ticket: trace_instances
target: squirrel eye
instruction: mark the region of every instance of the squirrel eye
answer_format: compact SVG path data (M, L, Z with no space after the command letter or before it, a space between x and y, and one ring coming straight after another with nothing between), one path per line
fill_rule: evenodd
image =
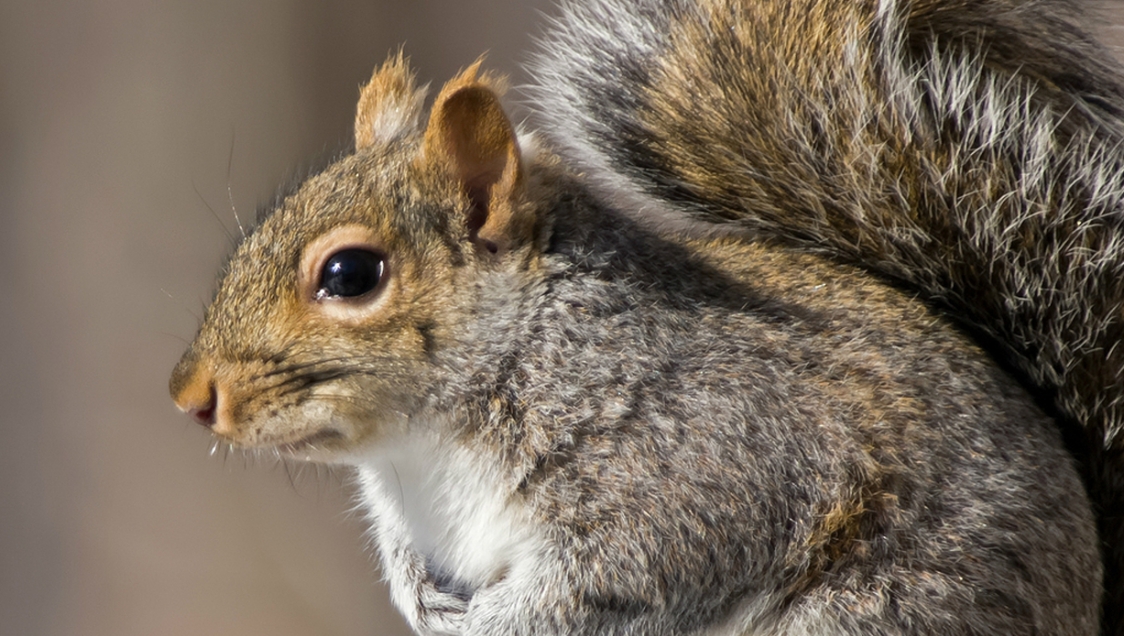
M363 248L352 248L339 251L331 256L324 265L320 274L320 281L315 295L316 299L335 298L349 298L363 295L378 287L384 273L384 258L379 254Z

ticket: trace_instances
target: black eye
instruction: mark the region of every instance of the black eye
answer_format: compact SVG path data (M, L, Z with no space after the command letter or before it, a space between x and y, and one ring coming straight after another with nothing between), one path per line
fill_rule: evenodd
M332 255L324 265L320 275L320 280L316 294L317 299L336 297L350 298L360 296L369 292L378 286L384 274L384 258L379 254L363 248L344 249Z

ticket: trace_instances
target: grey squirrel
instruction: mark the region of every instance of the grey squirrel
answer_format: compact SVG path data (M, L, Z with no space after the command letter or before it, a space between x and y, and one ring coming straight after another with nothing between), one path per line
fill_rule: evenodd
M354 151L311 178L267 215L234 253L196 337L173 372L170 389L178 406L234 445L353 466L394 601L419 634L1113 634L1122 633L1124 530L1122 302L1124 298L1124 93L1117 71L1084 32L1070 3L1003 0L694 0L592 0L566 3L535 58L535 133L517 133L499 103L504 83L472 66L444 86L429 109L401 55L385 63L360 92Z

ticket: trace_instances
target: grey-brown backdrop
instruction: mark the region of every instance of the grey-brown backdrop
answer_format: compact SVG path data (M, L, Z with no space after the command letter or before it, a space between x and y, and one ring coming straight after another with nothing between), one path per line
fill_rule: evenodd
M358 86L389 51L403 43L423 78L439 82L487 50L490 66L522 78L518 70L548 2L453 0L274 0L103 0L91 2L11 1L0 3L0 636L59 635L352 635L405 633L366 551L360 523L349 509L345 474L209 454L208 434L175 412L166 394L166 377L195 325L236 226L227 191L244 224L289 176L346 144ZM1124 43L1124 0L1098 0L1106 18L1097 22L1106 39Z

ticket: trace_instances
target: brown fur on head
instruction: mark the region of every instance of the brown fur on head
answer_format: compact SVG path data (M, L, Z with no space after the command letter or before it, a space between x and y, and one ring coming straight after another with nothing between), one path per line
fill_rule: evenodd
M530 215L522 210L520 193L523 187L523 173L520 152L513 128L500 106L499 97L505 87L503 81L488 75L479 75L480 60L445 85L435 102L426 131L422 159L443 165L461 184L472 205L468 220L470 235L481 248L493 253L508 252L516 243L530 240L534 230Z
M522 158L514 130L498 100L508 90L505 77L481 71L482 57L446 83L436 98L425 130L422 150L417 160L422 165L444 171L458 181L471 206L467 222L471 239L491 254L509 250L517 242L530 239L534 228L527 214L520 212L520 192L523 186ZM355 145L360 151L379 144L418 134L425 89L416 89L414 76L400 51L375 71L370 81L362 88L355 123Z
M399 51L374 71L370 80L361 89L354 126L355 132L355 146L358 151L379 143L385 143L402 136L417 133L428 87L416 88L414 76L403 53Z
M355 122L355 153L338 161L287 198L236 251L197 336L172 375L170 390L178 405L227 441L240 446L277 448L327 459L375 439L404 422L420 403L439 392L432 356L452 325L463 324L479 272L509 263L524 266L527 259L506 257L512 250L528 255L537 221L526 196L520 153L515 133L498 101L504 82L479 71L479 61L446 84L437 97L424 130L420 125L425 90L418 88L400 52L380 67L362 89ZM367 267L374 284L354 296L337 294L328 269L342 264Z

